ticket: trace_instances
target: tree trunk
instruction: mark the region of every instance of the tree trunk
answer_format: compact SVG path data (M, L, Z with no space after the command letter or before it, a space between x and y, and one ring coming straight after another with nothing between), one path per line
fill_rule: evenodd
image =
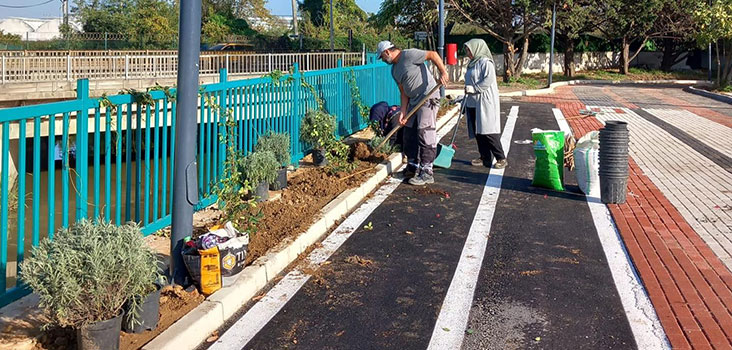
M514 57L515 47L512 42L508 42L504 44L504 78L503 76L504 82L509 83L514 75Z
M629 73L629 57L630 43L627 38L628 37L623 37L622 42L622 46L621 51L622 49L620 60L620 73L626 75Z
M515 70L515 75L517 78L521 76L524 68L524 66L528 56L529 39L528 35L524 40L521 55L517 63Z
M661 64L661 70L665 72L670 72L677 59L679 55L676 51L676 45L674 40L670 38L663 38L664 45L663 56Z
M719 85L721 78L721 62L720 57L719 40L715 41L716 54L717 72L716 71L717 78L716 80Z
M574 77L575 75L575 63L574 59L575 53L575 40L570 38L566 39L566 46L564 54L564 75L569 78Z

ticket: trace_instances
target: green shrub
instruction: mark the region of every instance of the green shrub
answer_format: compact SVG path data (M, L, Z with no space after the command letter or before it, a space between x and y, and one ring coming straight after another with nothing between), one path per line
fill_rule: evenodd
M79 328L92 323L113 318L119 315L126 301L130 302L133 312L133 319L138 318L141 299L134 297L148 294L155 289L154 282L160 278L160 266L153 250L146 245L139 227L135 224L116 226L109 222L82 220L67 228L60 230L52 240L46 238L38 246L33 248L31 256L21 264L22 279L40 298L40 305L48 314L52 322L63 327Z
M389 141L385 142L381 147L377 149L377 146L384 140L384 136L374 136L369 142L369 146L375 151L384 153L388 155L395 153L400 151L399 147L393 144Z
M335 140L336 121L335 117L320 110L308 110L301 124L301 139L306 143L317 149L326 149L329 144Z
M241 160L241 172L244 178L254 187L263 182L271 185L276 179L279 165L273 152L269 151L265 151L261 152L253 152Z
M350 147L341 141L332 141L326 148L326 159L329 161L325 168L328 173L334 174L340 172L349 172L355 170L358 165L358 161L349 162Z
M286 133L277 133L271 132L259 138L254 148L255 152L269 151L273 153L277 161L282 167L286 167L290 162L291 157L290 154L290 136Z

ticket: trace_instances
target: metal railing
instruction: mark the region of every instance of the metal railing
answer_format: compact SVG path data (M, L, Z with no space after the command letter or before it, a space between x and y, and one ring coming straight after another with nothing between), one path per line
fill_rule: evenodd
M79 80L77 84L78 99L73 100L4 109L0 109L0 271L0 307L28 293L19 277L18 264L42 238L52 237L55 231L85 217L104 218L118 224L133 220L141 225L146 235L169 225L171 220L176 114L175 90L150 92L150 106L128 94L96 98L89 97L89 80ZM354 78L363 102L370 105L383 100L396 104L399 100L399 92L390 75L390 67L382 63L307 72L300 72L296 63L291 80L285 75L277 85L269 77L228 81L225 69L219 73L221 82L202 86L197 119L197 154L200 202L198 210L216 201L211 191L222 175L225 158L224 140L226 111L236 123L236 145L245 154L251 152L259 136L269 131L290 134L293 164L304 157L307 146L300 141L300 123L307 110L316 107L315 96L301 82L306 81L323 100L327 111L337 117L338 135L347 135L366 127L367 123L355 108L349 80Z
M0 56L0 83L71 81L86 78L94 80L115 79L173 78L177 76L177 54L150 55L146 54L105 55L97 56L93 55L77 56L68 54L64 56ZM344 66L357 66L365 63L365 54L358 53L334 52L336 53L287 53L265 54L229 53L205 54L200 56L200 71L202 76L217 75L220 69L227 69L230 75L252 75L265 74L275 70L288 71L295 62L299 62L302 70L307 71L335 68L340 60Z

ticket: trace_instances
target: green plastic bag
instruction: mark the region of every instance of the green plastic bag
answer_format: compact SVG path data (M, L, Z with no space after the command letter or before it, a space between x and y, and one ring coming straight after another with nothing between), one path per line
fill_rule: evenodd
M549 131L537 129L532 131L532 137L536 159L533 179L532 184L534 186L547 188L563 192L564 137L564 131Z

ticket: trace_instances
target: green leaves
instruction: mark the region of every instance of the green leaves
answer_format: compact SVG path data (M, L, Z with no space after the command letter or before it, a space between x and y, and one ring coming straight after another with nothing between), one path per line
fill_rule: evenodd
M134 296L145 295L153 290L153 283L160 278L160 267L154 251L146 245L139 227L135 224L116 226L110 222L102 221L91 221L85 219L73 224L69 228L60 230L54 237L53 241L47 238L32 250L32 255L21 264L23 282L29 285L40 298L40 306L44 308L52 322L61 326L77 328L98 321L105 320L118 316L125 301L131 301L133 314L137 313L140 300Z

